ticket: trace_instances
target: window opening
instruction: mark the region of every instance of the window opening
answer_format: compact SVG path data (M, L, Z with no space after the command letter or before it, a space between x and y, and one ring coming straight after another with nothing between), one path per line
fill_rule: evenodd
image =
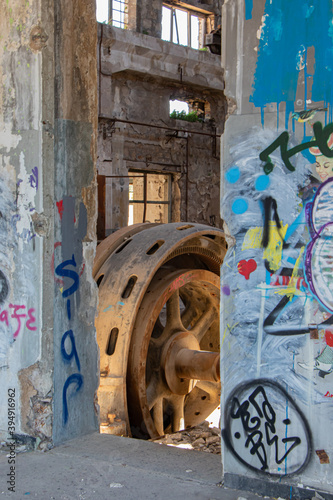
M161 223L168 223L171 219L171 183L170 174L161 174L144 172L142 175L135 175L129 178L129 213L128 224L130 225L147 221Z
M199 49L203 47L203 38L205 27L206 16L204 14L194 13L193 11L167 5L163 5L162 10L162 40L171 41L176 44L187 46L195 49Z
M189 111L189 106L187 102L182 101L178 100L170 100L169 102L169 106L170 114L174 111L178 112L182 112L183 110L187 115Z
M198 121L202 122L210 118L210 108L209 103L201 99L195 99L191 98L186 101L174 100L170 99L169 104L169 110L170 118L183 120L185 121L194 122Z
M110 24L113 26L125 29L127 26L128 0L97 0L96 5L96 18L98 22L106 24Z

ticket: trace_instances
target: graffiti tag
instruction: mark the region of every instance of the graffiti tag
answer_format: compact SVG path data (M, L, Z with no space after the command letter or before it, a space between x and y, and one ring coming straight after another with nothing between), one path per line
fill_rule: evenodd
M0 304L3 304L5 301L7 297L9 292L9 288L8 284L7 279L3 272L0 269Z
M38 188L38 167L34 167L33 169L32 167L32 172L30 176L29 177L29 183L31 187L36 189L37 192Z
M185 273L185 274L176 278L167 289L164 293L163 298L163 302L165 302L166 301L168 296L173 293L177 290L182 287L186 284L191 281L192 277L192 273L190 271L189 273Z
M25 324L26 328L31 331L36 331L37 327L34 324L36 320L35 315L34 317L35 309L33 308L29 308L26 315L23 311L27 309L25 305L19 305L9 304L9 308L14 310L12 312L6 309L5 309L0 312L0 321L5 323L9 328L10 324L9 318L12 318L16 320L16 329L13 335L13 337L15 340L18 336L22 328L22 318L27 318Z
M237 387L229 397L226 406L225 428L222 433L226 445L238 460L251 469L276 476L289 475L298 473L305 468L309 461L312 444L310 430L303 414L287 393L279 384L267 379L259 379L259 380L243 384Z
M63 407L63 420L64 424L67 424L69 416L67 396L67 392L70 386L74 384L75 394L79 391L83 385L83 377L81 373L80 374L81 368L79 357L76 346L74 334L72 329L68 329L62 336L60 349L62 358L64 363L70 364L73 358L74 358L78 372L69 375L64 384L62 397ZM78 273L74 270L67 267L76 268L76 262L73 254L72 258L64 261L56 267L55 271L56 275L62 278L66 278L71 280L71 282L67 288L63 287L62 294L63 298L66 299L66 307L68 320L70 321L72 317L71 304L71 296L78 290L80 277Z
M333 130L333 123L329 124L323 128L321 122L317 122L313 124L314 139L312 140L298 145L288 150L289 134L287 131L282 132L278 138L268 147L259 154L259 157L261 161L265 162L264 171L267 175L273 171L274 165L269 155L279 148L280 148L281 157L286 167L290 171L295 171L295 168L292 164L289 159L298 153L313 147L318 147L321 153L328 158L333 158L333 150L329 148L328 141Z

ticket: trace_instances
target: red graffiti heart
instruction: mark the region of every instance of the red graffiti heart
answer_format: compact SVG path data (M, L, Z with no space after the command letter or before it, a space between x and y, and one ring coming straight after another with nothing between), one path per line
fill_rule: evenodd
M248 260L241 260L238 264L238 272L245 277L246 280L248 280L250 276L251 273L256 270L257 266L257 265L254 259L250 259Z

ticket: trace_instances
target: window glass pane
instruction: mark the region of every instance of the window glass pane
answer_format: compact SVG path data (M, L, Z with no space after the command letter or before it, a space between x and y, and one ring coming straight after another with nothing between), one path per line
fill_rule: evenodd
M130 225L134 224L134 209L133 204L129 204L129 210L128 221L128 225Z
M97 0L96 5L96 18L98 22L103 23L108 23L109 18L108 11L108 0Z
M163 6L162 11L162 40L170 41L171 35L171 9L168 8Z
M197 16L191 15L191 47L195 49L199 49L199 19Z
M131 213L131 216L132 224L143 222L144 208L144 204L138 204L140 203L131 204L130 202L129 207L129 213Z
M182 45L188 45L188 16L187 12L178 9L174 9L173 12L174 13L173 18L173 42Z
M113 9L113 21L116 22L121 22L122 20L122 16L121 12L115 11Z
M125 1L117 0L113 0L112 5L112 15L113 23L112 21L113 26L124 28L125 26Z

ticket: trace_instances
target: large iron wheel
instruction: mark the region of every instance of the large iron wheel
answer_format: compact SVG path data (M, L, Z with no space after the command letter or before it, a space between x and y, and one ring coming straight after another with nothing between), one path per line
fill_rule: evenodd
M177 270L170 272L162 268L156 275L148 288L138 312L130 346L128 365L127 382L128 405L132 434L141 437L149 436L154 438L169 432L175 432L201 422L218 406L220 397L219 366L219 277L208 270Z
M99 309L96 325L98 341L100 348L101 381L98 397L100 408L102 432L153 438L200 423L218 406L220 395L219 366L219 271L226 249L226 242L222 231L203 225L175 224L139 225L121 230L104 241L95 259L94 277L99 287Z

